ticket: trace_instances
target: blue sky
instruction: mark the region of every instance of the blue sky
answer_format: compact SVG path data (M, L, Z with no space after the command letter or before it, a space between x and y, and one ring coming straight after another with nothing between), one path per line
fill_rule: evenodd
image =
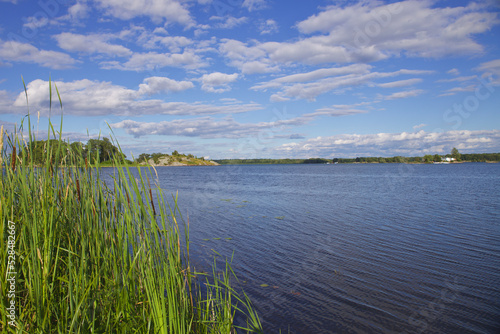
M338 157L448 154L454 146L462 153L500 152L500 5L498 1L362 1L205 0L0 0L0 122L10 132L28 112L21 76L27 85L30 113L40 138L46 135L48 116L56 126L60 120L60 109L49 110L49 77L56 84L63 100L64 136L72 141L110 135L109 123L128 158L131 154L178 151L213 158L281 158Z

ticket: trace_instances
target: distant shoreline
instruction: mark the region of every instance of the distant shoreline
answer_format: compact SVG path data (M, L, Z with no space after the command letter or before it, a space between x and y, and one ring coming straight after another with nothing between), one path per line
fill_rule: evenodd
M474 153L472 154L461 154L453 155L449 154L443 155L431 155L407 157L400 156L388 157L367 157L345 158L335 158L331 159L321 158L297 159L275 159L267 158L245 159L214 159L214 161L222 165L255 164L344 164L383 163L429 164L443 162L453 164L468 162L489 162L491 163L500 162L500 153Z
M387 162L383 163L379 162L343 162L335 164L336 163L306 163L288 162L282 163L284 162L277 162L273 163L267 162L239 162L231 163L219 162L221 160L213 160L218 162L220 166L221 165L293 165L336 165L357 164L355 165L362 164L398 164L423 165L427 165L440 164L442 163L426 162ZM457 162L447 162L441 164L448 164L452 165L456 164L473 163L499 163L499 161L459 161Z

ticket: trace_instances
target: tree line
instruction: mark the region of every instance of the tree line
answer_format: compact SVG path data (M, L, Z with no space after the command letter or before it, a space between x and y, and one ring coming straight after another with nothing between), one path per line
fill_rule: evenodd
M110 162L114 157L124 160L126 156L115 146L112 143L108 138L104 137L103 139L91 139L85 144L81 142L76 142L70 143L54 139L31 141L28 145L26 152L32 156L33 160L36 164L43 164L47 158L55 163L59 163L63 162L66 156L70 153L80 156L90 164Z
M298 159L227 159L213 160L221 164L309 164L314 163L318 164L331 163L426 163L441 162L445 158L452 158L458 162L462 161L473 162L500 161L500 153L461 154L456 148L453 148L449 154L443 155L436 154L432 155L430 154L422 156L404 157L405 156L383 157L367 157L345 158L338 158L328 159L320 158Z

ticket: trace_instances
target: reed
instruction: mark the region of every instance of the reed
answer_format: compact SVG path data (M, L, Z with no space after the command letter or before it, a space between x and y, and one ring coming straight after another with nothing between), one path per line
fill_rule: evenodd
M45 164L36 167L28 148L35 138L30 130L27 145L19 134L8 138L7 147L2 154L2 172L0 182L0 255L1 289L0 332L5 333L209 333L262 332L260 321L247 296L234 288L232 282L236 280L229 263L222 273L214 265L213 274L206 277L194 272L189 261L189 224L181 224L176 196L171 203L166 201L160 189L156 189L156 208L149 180L152 171L138 168L135 174L127 167L116 167L112 183L105 183L100 175L99 164L90 167L85 158L60 150L64 146L47 144ZM9 325L7 287L8 283L6 275L9 258L7 239L8 220L15 223L15 285L16 327ZM239 327L234 324L236 313L246 318L246 325ZM114 166L125 166L124 161L113 160ZM50 123L49 134L57 135ZM58 135L61 142L62 119ZM31 129L30 116L25 119Z

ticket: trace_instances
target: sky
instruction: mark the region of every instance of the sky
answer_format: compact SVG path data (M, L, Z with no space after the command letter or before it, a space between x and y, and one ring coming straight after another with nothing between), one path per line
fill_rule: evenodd
M500 4L499 0L465 1L410 0L406 1L173 0L0 0L0 124L9 131L26 129L26 115L30 114L33 132L41 139L46 139L49 119L58 130L63 112L63 135L67 140L86 142L89 138L114 136L128 158L144 153L188 153L213 159L234 158L331 158L371 156L422 156L426 154L448 154L454 146L462 153L500 152ZM62 101L62 111L55 91L56 85ZM52 109L48 82L52 82Z

